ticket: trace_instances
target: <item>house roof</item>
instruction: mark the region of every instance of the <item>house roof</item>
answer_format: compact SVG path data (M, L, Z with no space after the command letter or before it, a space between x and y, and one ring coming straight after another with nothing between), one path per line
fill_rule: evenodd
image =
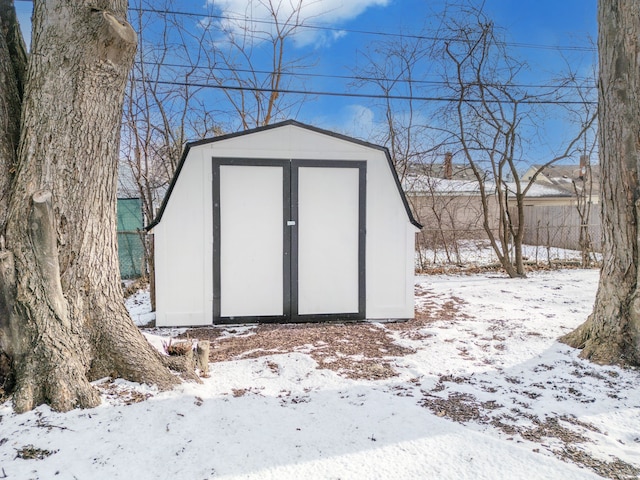
M435 178L423 175L411 175L405 177L403 182L405 190L413 194L419 194L429 192L429 194L441 195L480 195L480 189L477 180L463 180ZM545 198L570 197L573 195L566 190L553 185L546 185L534 183L527 192L526 198ZM491 193L495 191L495 182L485 182L486 192ZM506 186L510 192L516 192L516 187L513 182L506 182Z
M533 183L527 192L526 198L545 198L572 197L573 195L566 190L553 185L546 185L535 183ZM511 192L515 192L516 188L515 183L511 182L507 182L507 187ZM526 188L526 182L523 182L522 189Z
M478 195L480 191L477 180L469 180L445 179L437 177L425 175L406 175L403 181L403 186L406 192L413 194L418 194L427 192L442 195L451 195L455 194L462 195Z
M589 189L591 196L598 196L600 192L600 165L593 165L586 167L588 171L584 172L580 165L560 165L554 164L543 168L536 178L536 184L552 185L567 192L572 195L580 193L584 190ZM533 164L523 178L527 180L538 170L543 166Z
M234 133L209 138L193 142L187 143L166 194L159 210L155 218L145 229L150 230L160 222L175 185L191 148L199 146L265 131L280 128L286 126L293 126L350 142L381 151L385 154L392 175L409 220L417 228L421 229L422 225L414 218L403 190L387 148L334 132L322 129L293 120L288 120L278 123Z

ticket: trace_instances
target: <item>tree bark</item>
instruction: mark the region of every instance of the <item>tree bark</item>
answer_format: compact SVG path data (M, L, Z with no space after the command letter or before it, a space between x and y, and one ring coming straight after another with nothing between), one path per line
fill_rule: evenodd
M163 364L162 358L147 342L130 319L123 303L118 266L116 230L116 196L119 135L124 87L136 47L136 34L125 20L127 2L122 0L65 2L38 0L34 2L32 45L23 98L18 161L12 181L6 232L7 248L15 264L16 294L9 338L16 378L13 407L21 413L45 402L60 411L97 405L100 397L89 381L109 375L168 388L179 381Z
M4 226L6 222L11 179L13 170L17 162L17 153L20 131L20 116L27 62L26 49L23 42L12 1L8 0L0 0L0 162L0 225Z
M600 363L614 363L640 365L640 305L638 256L640 241L638 223L640 216L640 186L637 181L640 158L640 57L640 11L636 0L600 0L598 7L599 34L598 39L600 75L599 82L599 138L600 148L603 242L603 263L597 295L593 311L585 323L573 332L560 339L573 347L584 349L580 355Z
M12 173L17 161L17 153L20 131L20 115L27 58L12 0L0 0L0 228L5 228ZM5 393L12 390L14 385L14 376L10 351L11 317L15 296L15 274L12 254L4 249L4 237L0 235L0 390L0 398Z

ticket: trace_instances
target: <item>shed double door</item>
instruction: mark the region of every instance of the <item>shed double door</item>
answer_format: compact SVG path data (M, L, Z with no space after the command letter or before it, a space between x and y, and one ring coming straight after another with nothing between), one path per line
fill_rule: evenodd
M305 321L328 319L353 320L365 318L365 237L366 161L335 161L213 158L213 225L214 323Z

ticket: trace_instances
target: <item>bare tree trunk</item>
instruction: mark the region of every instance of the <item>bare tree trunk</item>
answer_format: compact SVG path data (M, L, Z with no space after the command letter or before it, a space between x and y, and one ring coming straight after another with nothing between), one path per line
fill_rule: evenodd
M13 169L17 161L17 153L20 131L20 116L21 106L27 62L26 49L20 33L12 0L0 0L0 86L0 139L0 225L5 226L7 216L9 188Z
M6 223L12 173L17 163L17 154L20 132L20 115L27 61L26 50L20 32L12 0L0 0L0 230ZM13 370L10 342L12 326L11 318L15 297L15 269L12 255L4 249L4 237L0 241L0 285L8 285L0 294L0 397L14 388L15 378Z
M61 2L41 0L34 2L32 46L24 93L18 163L12 185L6 231L8 256L15 262L16 285L3 284L3 291L16 290L10 333L10 345L16 380L14 406L17 411L25 411L45 402L60 411L97 405L100 397L89 381L108 375L120 376L134 381L154 383L166 389L178 381L164 365L160 356L146 341L129 318L123 303L119 278L116 231L116 188L119 135L124 87L136 47L136 34L125 20L127 4L125 0L101 1L106 10L95 9L94 2Z
M640 308L638 256L640 241L638 222L640 215L640 193L638 181L638 162L640 158L640 61L637 40L640 33L640 11L636 0L599 0L598 10L599 34L598 40L600 73L599 86L600 158L602 185L603 265L593 312L581 327L561 339L569 345L583 349L581 355L600 363L613 363L640 364Z

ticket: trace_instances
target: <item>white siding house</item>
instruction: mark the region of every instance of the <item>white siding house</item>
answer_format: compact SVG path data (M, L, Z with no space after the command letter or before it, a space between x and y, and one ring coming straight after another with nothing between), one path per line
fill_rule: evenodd
M292 121L188 144L157 217L150 226L155 236L156 322L158 326L191 326L229 323L413 318L414 308L414 236L420 226L413 218L385 148Z

